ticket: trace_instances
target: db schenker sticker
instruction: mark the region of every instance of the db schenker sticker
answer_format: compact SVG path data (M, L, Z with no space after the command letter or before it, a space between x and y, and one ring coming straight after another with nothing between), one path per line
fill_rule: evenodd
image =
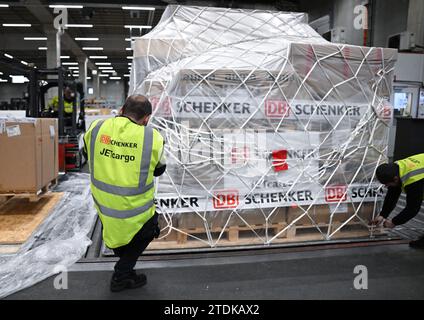
M325 192L325 201L328 202L337 202L341 201L343 202L347 200L347 194L346 189L348 188L344 185L340 185L336 186L332 186L326 187Z
M239 204L239 194L238 190L217 190L212 194L214 195L213 200L213 207L216 209L227 209L236 208Z

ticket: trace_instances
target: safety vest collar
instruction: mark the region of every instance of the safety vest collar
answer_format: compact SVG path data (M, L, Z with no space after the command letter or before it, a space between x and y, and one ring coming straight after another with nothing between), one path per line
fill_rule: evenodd
M94 174L95 170L94 165L94 152L96 140L101 126L104 124L105 120L101 120L96 124L91 133L90 148L90 163L91 181L94 186L100 190L111 194L123 196L133 196L142 194L150 190L154 187L154 183L146 184L148 177L149 170L153 146L153 129L150 127L144 126L144 139L142 153L142 159L140 162L140 168L139 185L136 187L124 187L112 185L96 179Z

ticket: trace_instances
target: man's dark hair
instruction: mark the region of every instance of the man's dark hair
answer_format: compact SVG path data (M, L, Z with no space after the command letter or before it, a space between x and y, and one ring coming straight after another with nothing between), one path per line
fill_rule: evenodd
M152 112L152 108L151 104L148 99L144 96L140 95L130 95L126 100L122 110L122 115L131 117L132 118L137 121L141 120L144 116L149 116Z
M394 182L394 178L399 175L399 168L397 164L393 163L385 163L387 164L382 164L378 166L376 172L376 176L380 183L384 184L392 182Z

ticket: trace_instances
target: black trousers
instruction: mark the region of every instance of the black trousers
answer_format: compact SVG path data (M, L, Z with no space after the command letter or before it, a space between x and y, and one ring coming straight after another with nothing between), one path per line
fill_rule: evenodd
M146 248L154 238L156 234L158 226L158 215L156 212L155 215L146 222L140 230L127 245L126 245L113 249L115 255L120 258L116 264L114 268L114 277L119 279L124 277L130 274L133 270L137 261L138 257L143 253Z

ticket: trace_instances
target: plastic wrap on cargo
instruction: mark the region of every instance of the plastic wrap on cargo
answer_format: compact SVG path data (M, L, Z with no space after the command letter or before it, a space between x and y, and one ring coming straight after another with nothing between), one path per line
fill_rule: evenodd
M62 271L76 262L83 256L91 242L88 236L96 217L89 188L89 175L85 174L69 174L69 179L60 183L56 191L63 191L64 195L48 217L37 230L35 234L25 243L18 253L0 258L0 298L4 297L35 284L54 274Z
M218 224L222 231L236 219L243 223L267 245L279 236L305 218L320 230L315 211L319 208L327 208L326 224L331 225L335 216L346 215L341 224L322 233L323 239L330 239L354 218L367 227L369 215L361 215L366 208L374 216L382 198L381 186L375 180L375 168L386 160L389 125L392 120L393 109L388 101L391 91L391 78L398 51L392 49L363 47L327 42L309 26L306 14L269 11L200 7L168 6L157 26L143 37L135 38L133 45L134 54L130 82L130 94L142 94L148 96L154 108L151 124L162 133L166 140L167 172L159 180L157 203L169 228L196 237L186 231L194 226L183 227L174 223L176 216L191 215L208 231L208 239L198 239L211 246L218 245L224 232L212 237L212 231ZM274 225L279 223L279 213L283 209L294 217L279 233L270 236L257 234L252 224ZM254 212L263 214L250 221Z

